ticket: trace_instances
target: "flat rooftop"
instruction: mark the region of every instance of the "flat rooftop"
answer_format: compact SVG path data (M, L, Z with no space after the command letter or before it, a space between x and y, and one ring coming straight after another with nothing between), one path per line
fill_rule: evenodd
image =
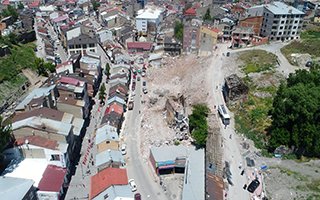
M271 4L266 4L265 7L267 9L274 14L279 15L288 15L295 14L302 15L305 13L293 7L281 2L275 1L277 2L269 3Z
M17 166L11 173L8 173L4 176L9 177L20 178L29 179L30 179L34 181L34 186L37 187L39 183L42 178L42 176L48 165L48 161L47 163L46 159L29 159L27 158L20 162Z

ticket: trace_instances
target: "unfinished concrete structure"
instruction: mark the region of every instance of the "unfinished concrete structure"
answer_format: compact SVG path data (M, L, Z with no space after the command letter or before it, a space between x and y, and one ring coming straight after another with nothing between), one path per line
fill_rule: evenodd
M235 74L233 74L225 78L225 82L223 86L223 94L226 102L235 101L246 98L249 91L249 90L248 86L245 85L241 78L240 78Z
M186 113L185 103L185 99L183 95L180 96L176 98L175 97L167 98L165 105L166 119L167 123L179 132L175 133L177 134L177 138L176 139L180 140L187 139L188 137L188 126L189 122L188 117Z

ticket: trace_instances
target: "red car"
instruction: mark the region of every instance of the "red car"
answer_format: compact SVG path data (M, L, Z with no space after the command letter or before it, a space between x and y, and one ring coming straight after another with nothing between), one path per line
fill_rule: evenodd
M137 193L134 195L134 199L137 200L141 200L141 194L139 193Z

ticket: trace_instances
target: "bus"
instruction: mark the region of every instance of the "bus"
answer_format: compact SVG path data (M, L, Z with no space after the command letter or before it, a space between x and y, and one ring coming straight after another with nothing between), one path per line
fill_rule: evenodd
M222 120L222 123L225 125L229 125L230 123L230 116L227 111L226 107L223 105L219 105L218 107L218 111L220 116Z

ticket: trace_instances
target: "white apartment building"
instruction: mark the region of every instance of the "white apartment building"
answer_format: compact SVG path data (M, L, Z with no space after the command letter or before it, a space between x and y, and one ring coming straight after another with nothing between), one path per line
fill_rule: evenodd
M163 9L158 8L154 7L148 7L144 9L138 11L136 19L136 27L139 33L140 32L146 33L148 30L148 24L154 24L156 29L160 23L163 19Z
M289 6L281 2L274 2L270 4L264 5L263 14L263 20L261 30L261 36L265 37L269 37L270 40L287 40L298 39L301 31L303 20L304 13L301 11L291 6Z

